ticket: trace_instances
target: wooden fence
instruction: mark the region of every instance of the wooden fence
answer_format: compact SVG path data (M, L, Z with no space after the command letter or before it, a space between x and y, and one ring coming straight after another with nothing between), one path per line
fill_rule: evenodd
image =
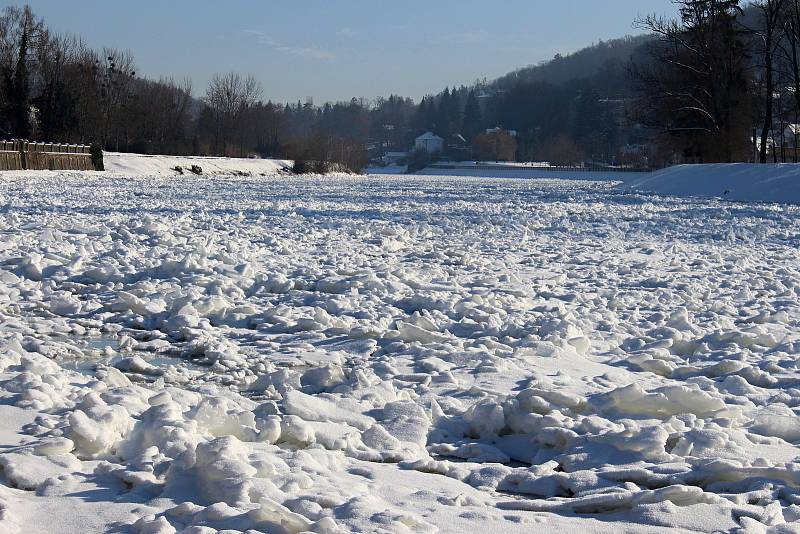
M24 141L0 141L0 170L94 170L89 146L47 143L36 143Z

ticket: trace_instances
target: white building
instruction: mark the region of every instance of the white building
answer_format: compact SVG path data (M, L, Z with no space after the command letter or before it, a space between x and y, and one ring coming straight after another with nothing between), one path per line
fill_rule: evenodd
M444 150L444 139L431 132L428 132L415 139L415 149L425 151L429 154L440 153Z

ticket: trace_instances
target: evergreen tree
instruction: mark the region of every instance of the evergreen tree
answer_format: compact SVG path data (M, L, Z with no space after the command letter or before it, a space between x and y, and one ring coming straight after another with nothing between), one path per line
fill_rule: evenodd
M30 93L28 65L29 30L26 23L22 30L16 66L11 81L9 95L11 127L12 136L22 139L28 139L30 132L28 111L29 107Z
M413 123L416 131L422 133L425 131L437 131L438 114L436 104L431 96L424 96L417 109Z
M461 121L457 94L448 87L440 94L438 107L436 117L435 133L446 139L460 127Z
M481 133L482 114L480 106L474 90L471 90L468 95L464 110L464 116L461 127L461 133L471 144L477 136Z

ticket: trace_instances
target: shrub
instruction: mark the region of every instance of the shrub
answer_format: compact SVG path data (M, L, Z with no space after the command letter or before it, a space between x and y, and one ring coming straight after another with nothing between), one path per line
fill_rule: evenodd
M584 157L582 149L566 134L559 134L546 148L547 158L552 165L559 166L571 166L578 165L583 161Z
M498 131L477 136L474 142L474 147L479 159L487 161L514 161L517 149L517 142L512 136L505 132Z
M292 168L292 173L298 175L307 174L311 173L311 163L306 160L302 159L296 159Z
M298 175L309 174L319 174L323 175L329 173L332 169L332 165L330 162L321 160L310 160L301 158L295 160L292 170L293 173Z
M422 149L415 149L408 157L407 173L411 174L420 171L432 163L438 160L438 154L430 154L426 151Z
M314 174L322 174L322 175L326 174L331 171L331 166L329 162L325 161L314 161L312 167Z

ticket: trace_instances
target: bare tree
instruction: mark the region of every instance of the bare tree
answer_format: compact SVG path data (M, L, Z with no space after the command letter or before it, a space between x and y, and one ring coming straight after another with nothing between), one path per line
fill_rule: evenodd
M47 31L43 40L45 44L39 49L37 61L39 68L33 83L38 96L32 100L40 112L42 139L49 140L70 141L70 131L75 129L78 122L76 90L80 82L75 77L70 75L80 58L81 43L77 37L54 35Z
M189 128L191 99L191 81L176 82L170 78L163 78L158 80L139 79L135 82L129 104L124 109L124 119L131 133L130 144L124 149L146 153L163 153L171 151L183 151L188 149L187 133Z
M793 161L798 162L798 132L796 128L800 118L800 0L785 0L782 12L782 30L784 38L779 41L779 48L783 57L783 65L792 88L792 97L794 101L794 113L792 130L793 144Z
M767 163L768 146L770 134L773 128L775 83L775 57L782 38L782 16L785 0L760 0L755 3L761 14L759 27L751 29L757 37L762 47L761 51L763 59L762 71L763 75L763 123L760 138L761 144L759 154L759 160L762 164Z
M14 6L6 7L0 15L0 80L0 88L3 92L0 105L5 104L5 114L9 118L5 127L11 135L22 138L28 138L30 130L31 72L35 70L33 63L37 56L36 52L46 35L44 23L34 15L28 5L22 8Z
M747 50L736 20L742 13L738 0L679 0L680 20L673 20L655 16L649 16L639 21L639 26L654 33L659 39L650 46L650 62L632 65L631 72L640 96L635 111L635 118L646 125L656 128L682 152L684 160L701 162L710 161L732 161L738 157L749 128L748 95Z
M99 133L101 129L102 119L101 109L98 105L99 93L98 85L100 56L81 41L77 41L76 61L68 67L67 72L68 83L70 87L77 117L74 134L76 140L84 142L100 142Z
M238 74L233 72L225 75L215 75L212 79L206 92L205 101L212 112L215 124L215 147L218 152L221 146L223 155L228 155L228 144L233 140L234 132L239 131L238 136L240 155L243 155L243 145L239 128L244 121L245 114L257 101L262 91L260 83L252 76L242 77Z
M112 147L119 152L121 146L127 145L129 140L129 125L125 118L124 110L128 104L131 97L131 93L136 74L134 61L132 56L129 52L108 48L104 48L103 57L96 66L97 81L99 85L99 101L102 113L101 140L106 147Z
M503 161L514 161L518 145L516 139L504 131L498 131L477 136L474 142L474 149L478 158L482 160Z

